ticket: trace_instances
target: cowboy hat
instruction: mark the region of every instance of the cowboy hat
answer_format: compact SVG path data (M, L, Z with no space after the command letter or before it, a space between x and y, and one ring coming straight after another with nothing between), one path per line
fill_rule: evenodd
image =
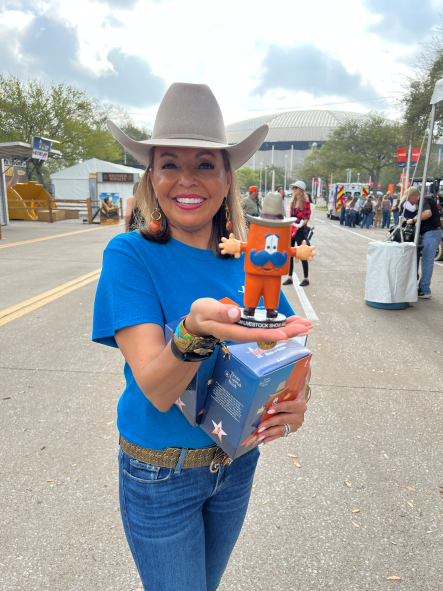
M301 188L304 192L306 189L306 184L302 181L297 181L289 185L289 188L295 188L293 187Z
M158 146L200 148L213 149L224 149L229 153L231 164L234 170L238 169L248 161L259 148L265 139L268 132L268 125L263 125L255 130L241 142L235 145L228 145L223 118L219 105L209 86L202 84L174 83L168 89L159 106L153 130L151 139L140 141L133 140L120 130L111 120L107 120L109 130L116 140L143 165L148 166L149 162L149 153L152 147Z
M283 204L282 199L279 193L269 192L265 197L263 203L263 207L259 217L246 214L246 218L250 223L268 227L276 227L276 228L289 226L296 221L296 218L288 218L284 217Z

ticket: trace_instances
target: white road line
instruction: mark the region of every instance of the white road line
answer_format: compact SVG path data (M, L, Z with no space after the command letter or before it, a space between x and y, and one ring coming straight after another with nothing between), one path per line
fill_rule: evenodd
M299 280L297 276L295 270L293 273L293 285L297 294L304 311L306 319L313 321L319 322L319 319L316 314L303 288L299 286Z

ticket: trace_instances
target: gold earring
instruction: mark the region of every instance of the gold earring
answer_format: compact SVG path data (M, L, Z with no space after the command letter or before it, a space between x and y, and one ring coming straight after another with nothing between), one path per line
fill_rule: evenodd
M232 229L232 223L230 217L230 212L226 200L225 202L225 206L226 224L226 229L229 233Z
M151 220L152 220L149 224L149 228L152 232L156 232L160 229L161 225L160 221L162 217L161 211L157 202L156 206L154 210L151 214Z

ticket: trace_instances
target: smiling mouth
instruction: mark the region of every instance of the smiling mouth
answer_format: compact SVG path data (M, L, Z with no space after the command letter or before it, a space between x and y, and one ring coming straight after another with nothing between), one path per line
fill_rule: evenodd
M198 198L194 197L190 198L182 197L178 197L174 199L180 204L185 205L194 205L203 203L204 199L202 198Z

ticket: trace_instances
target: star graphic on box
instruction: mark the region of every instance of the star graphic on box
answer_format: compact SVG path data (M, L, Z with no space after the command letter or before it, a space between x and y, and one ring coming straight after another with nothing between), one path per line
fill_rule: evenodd
M222 428L222 422L221 420L219 424L214 423L216 422L212 420L214 426L214 430L211 432L215 434L219 437L220 442L222 442L222 437L223 435L227 435L228 434L224 432Z
M175 403L178 407L179 405L179 407L182 412L182 407L187 405L181 401L180 396L176 401Z

